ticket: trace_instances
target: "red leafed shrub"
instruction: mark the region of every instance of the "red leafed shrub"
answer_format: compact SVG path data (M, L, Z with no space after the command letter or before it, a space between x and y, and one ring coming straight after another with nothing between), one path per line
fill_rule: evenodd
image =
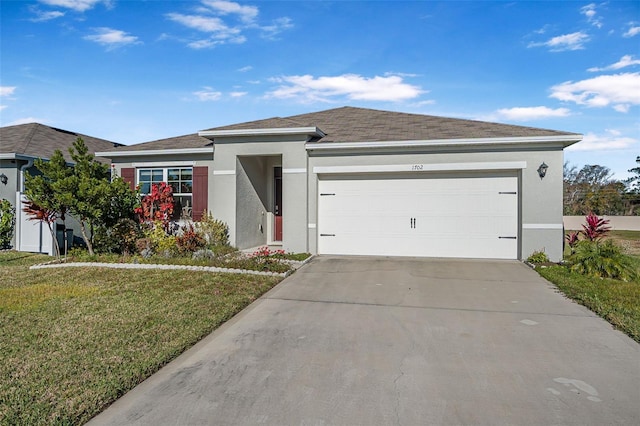
M266 246L264 246L259 248L249 256L252 257L265 257L263 258L269 257L275 255L280 255L280 256L285 254L285 250L271 250Z
M173 214L174 199L172 189L167 183L162 182L158 184L152 184L150 193L142 198L140 207L135 208L134 211L138 217L140 223L150 224L156 221L162 222L163 228L168 231L170 220Z
M582 225L583 229L582 234L590 241L597 241L604 237L611 229L608 225L610 221L599 217L591 212L590 214L585 217L586 224Z
M182 231L182 234L176 237L176 244L179 252L184 254L185 253L192 253L206 246L206 241L204 237L199 233L195 229L192 223L190 223L184 227Z

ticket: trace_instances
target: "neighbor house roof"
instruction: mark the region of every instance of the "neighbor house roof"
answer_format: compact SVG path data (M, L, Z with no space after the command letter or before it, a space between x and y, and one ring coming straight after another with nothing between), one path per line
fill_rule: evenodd
M36 123L0 127L0 158L35 158L50 159L57 148L61 151L67 161L71 161L68 149L73 146L73 142L79 137L82 138L90 153L107 150L122 145L114 142L89 136Z
M343 107L323 111L284 117L277 117L212 128L202 131L202 135L215 138L222 135L256 135L256 130L282 129L285 134L287 129L294 130L316 129L320 132L309 132L312 142L320 144L395 141L415 141L508 138L549 137L580 136L574 133L530 127L479 121L351 107ZM146 151L154 151L168 149L195 149L211 146L211 140L198 134L181 136L112 149L111 152Z

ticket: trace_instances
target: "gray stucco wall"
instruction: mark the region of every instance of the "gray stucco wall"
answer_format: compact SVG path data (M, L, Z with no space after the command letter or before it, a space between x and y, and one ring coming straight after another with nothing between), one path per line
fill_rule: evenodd
M240 230L244 222L248 223L255 233L258 223L263 223L264 229L268 226L261 210L251 207L247 215L235 207L241 205L236 197L246 197L247 187L238 187L239 182L245 181L237 176L245 172L239 166L238 157L243 158L244 165L253 164L246 159L253 157L264 164L263 170L266 181L267 202L262 204L266 213L272 209L272 181L266 178L270 176L272 166L281 165L283 170L283 249L292 252L307 252L307 172L307 156L303 140L294 136L287 137L233 138L216 139L213 179L214 194L213 201L213 211L215 216L229 225L231 243L240 248L252 247L249 239L245 240L245 230ZM273 157L281 159L278 165ZM259 245L268 242L261 239Z
M352 152L311 152L309 160L309 171L316 167L366 165L391 165L440 164L510 162L525 161L527 167L520 172L520 225L521 229L519 258L526 258L535 250L544 250L552 260L560 260L562 256L562 184L563 152L560 146L552 148L542 149L479 150L451 152L420 149L408 149L400 153L387 150L364 155L357 155ZM315 253L317 249L317 189L319 175L311 172L308 184L309 204L309 224L308 235L310 251ZM543 161L549 166L545 179L540 179L536 170ZM424 172L415 172L417 177Z
M0 183L0 199L7 199L14 205L15 203L16 193L19 187L20 168L21 164L20 160L0 160L0 174L4 174L8 179L7 184Z
M236 246L241 247L256 247L267 243L267 231L266 220L268 208L268 174L265 157L255 157L238 157L236 167Z

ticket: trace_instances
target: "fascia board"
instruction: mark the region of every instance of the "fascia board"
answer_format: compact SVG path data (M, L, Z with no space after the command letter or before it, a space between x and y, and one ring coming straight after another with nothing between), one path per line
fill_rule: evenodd
M26 155L14 153L0 153L0 160L27 160L41 158L41 157ZM45 160L48 158L43 158L41 159Z
M485 138L446 139L432 140L388 141L356 142L306 143L304 147L308 150L334 150L351 149L349 150L384 148L429 147L481 146L522 145L534 145L539 144L548 145L561 144L564 148L582 140L583 135L574 135L546 136L532 137Z
M311 135L321 137L327 136L318 128L316 127L299 127L295 128L277 128L255 129L240 129L199 131L198 135L202 137L222 137L245 136L257 136L280 135L298 135L296 134Z
M206 148L173 149L149 150L125 151L116 151L96 152L95 156L107 158L120 157L143 156L173 155L188 154L199 154L214 153L214 147L208 147Z

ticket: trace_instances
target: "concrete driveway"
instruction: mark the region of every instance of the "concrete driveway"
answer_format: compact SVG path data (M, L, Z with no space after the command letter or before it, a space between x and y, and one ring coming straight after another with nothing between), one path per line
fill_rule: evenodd
M468 425L640 424L640 346L584 308L564 298L533 271L519 262L396 258L318 257L204 340L112 405L89 424L93 425L234 425L253 424L286 425Z

